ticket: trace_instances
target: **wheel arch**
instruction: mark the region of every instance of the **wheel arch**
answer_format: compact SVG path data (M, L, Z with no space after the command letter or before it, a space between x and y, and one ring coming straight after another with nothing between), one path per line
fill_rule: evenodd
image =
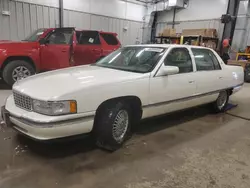
M28 56L10 56L6 58L3 63L1 67L1 70L3 70L9 62L17 60L22 60L27 62L33 67L36 72L37 68L33 60Z
M99 113L102 111L100 110L106 106L106 105L119 102L123 102L127 104L131 107L132 113L132 117L134 125L135 124L140 121L140 120L142 116L142 104L141 100L138 96L134 96L130 95L132 96L124 96L112 98L105 101L100 104L97 109L96 112L94 123L95 126L96 118L97 120Z

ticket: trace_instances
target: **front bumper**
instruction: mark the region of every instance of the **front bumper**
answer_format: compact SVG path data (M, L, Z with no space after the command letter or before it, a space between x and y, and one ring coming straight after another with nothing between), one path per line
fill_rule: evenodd
M11 98L7 99L6 107L2 107L1 110L2 117L5 122L7 126L11 127L17 131L33 139L38 140L51 140L59 138L69 137L87 133L91 132L93 127L94 121L94 115L86 114L84 116L78 116L74 118L69 118L65 119L64 117L59 117L62 118L57 120L55 119L50 119L51 117L38 114L34 117L35 116L34 112L28 112L15 106L14 101L12 101ZM52 117L55 118L57 117Z

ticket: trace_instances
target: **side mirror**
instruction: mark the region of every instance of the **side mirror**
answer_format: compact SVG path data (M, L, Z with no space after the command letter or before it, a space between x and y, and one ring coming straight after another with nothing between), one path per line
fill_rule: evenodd
M167 66L163 65L160 69L157 74L157 76L163 76L177 74L179 73L179 68L176 66Z
M40 44L44 44L45 45L49 43L49 41L44 38L40 39L39 42Z

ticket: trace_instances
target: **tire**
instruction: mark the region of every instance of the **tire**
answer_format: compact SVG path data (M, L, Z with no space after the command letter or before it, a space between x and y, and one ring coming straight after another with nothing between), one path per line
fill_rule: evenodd
M217 113L223 112L225 111L228 104L229 96L229 92L225 90L226 91L221 91L217 99L213 104L214 111Z
M115 103L110 103L105 105L98 110L93 131L96 143L97 146L106 150L113 151L114 151L120 148L127 139L130 134L132 118L131 113L130 107L125 104L122 102L119 102ZM124 117L124 119L122 120L126 120L128 121L122 121L123 123L123 129L116 128L120 126L116 124L118 121L119 117ZM124 135L119 137L118 135ZM117 134L120 133L122 134Z
M14 70L19 70L21 69L17 69L20 68L22 69L20 70L25 70L20 72L25 72L25 77L22 78L24 78L29 77L26 74L26 72L30 76L36 73L32 65L26 61L22 60L16 60L8 62L8 64L4 67L2 75L3 79L8 85L12 86L16 81L16 79L18 80L19 78L14 79L16 78L12 75L14 74ZM26 71L27 69L28 73ZM22 77L21 74L20 77Z

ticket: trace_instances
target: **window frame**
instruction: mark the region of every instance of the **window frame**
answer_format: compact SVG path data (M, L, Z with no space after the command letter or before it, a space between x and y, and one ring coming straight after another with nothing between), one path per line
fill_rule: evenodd
M222 70L222 68L219 60L216 55L212 50L205 48L197 48L191 47L190 49L192 54L194 58L192 59L194 59L194 63L196 68L196 72L209 71L217 71ZM208 54L210 57L213 64L213 70L199 70L198 71L197 66L194 53L193 54L193 49L196 50L203 50L211 53L213 57L212 58L209 54L208 52ZM217 59L217 61L219 68L220 69L216 69L215 63L213 58L214 57L216 61Z
M171 48L167 51L167 53L165 57L163 57L163 62L161 63L165 66L171 66L169 65L165 65L165 61L168 56L173 50L178 49L185 49L188 53L191 61L192 71L189 72L179 73L175 75L186 74L187 74L195 72L195 68L196 68L194 65L194 64L191 52L190 52L189 48L185 47L173 47ZM158 71L157 71L155 75L156 75Z
M47 33L47 34L44 38L47 42L48 40L51 36L53 34L59 31L64 32L69 30L70 29L72 28L58 28L60 29L55 29ZM70 38L69 43L63 44L54 44L48 43L48 45L71 45L72 44L74 32L73 33L74 29L72 29L72 33Z
M77 41L77 45L88 46L86 45L97 46L99 45L100 47L101 45L100 33L98 31L94 31L90 30L91 31L86 30L86 31L80 31L79 41L78 39ZM92 43L86 44L82 44L80 43L82 35L83 32L96 32L97 33L96 37L98 37L98 44Z
M106 44L111 46L115 46L119 45L119 42L117 38L114 34L110 33L98 33L100 34L100 38L101 36L102 38L105 42ZM114 40L115 38L116 44L112 44L108 43L106 39L105 40L105 35L108 36L108 35L113 37Z

